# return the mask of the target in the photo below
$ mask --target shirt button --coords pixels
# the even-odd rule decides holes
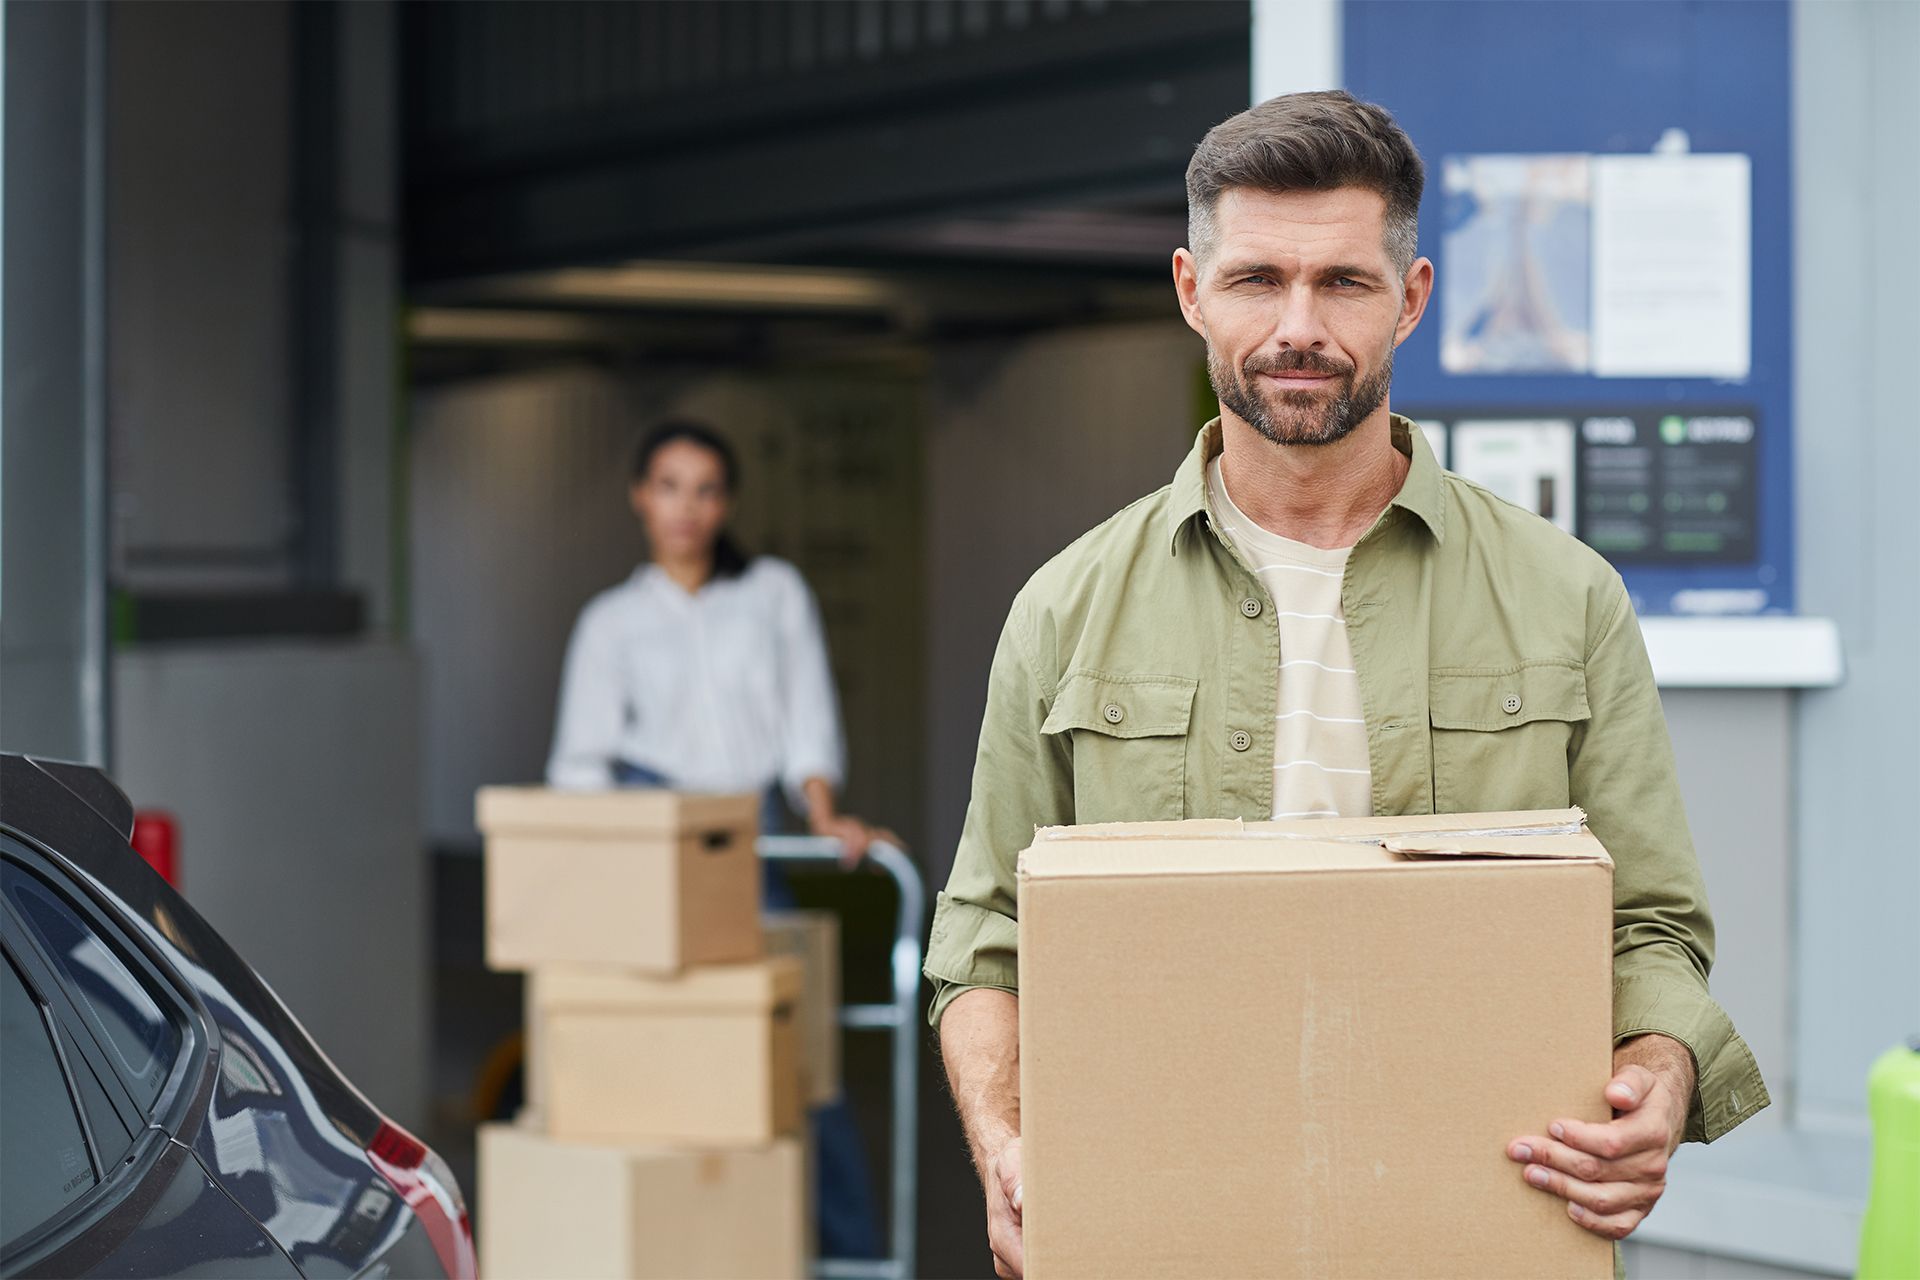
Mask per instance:
[[[1246,730],[1235,730],[1230,737],[1230,744],[1235,751],[1243,752],[1249,749],[1252,744],[1252,737]]]
[[[1124,716],[1123,710],[1117,703],[1107,703],[1103,710],[1103,716],[1109,724],[1119,724]]]
[[[1250,619],[1256,618],[1261,614],[1263,607],[1261,602],[1257,598],[1247,597],[1241,602],[1240,609],[1244,616]]]
[[[1505,699],[1502,705],[1505,712],[1510,715],[1519,713],[1523,703],[1519,696],[1510,694]]]

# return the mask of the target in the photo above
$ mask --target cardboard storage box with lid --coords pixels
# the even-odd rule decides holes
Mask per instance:
[[[835,914],[822,911],[791,911],[766,914],[763,921],[768,955],[791,955],[801,960],[805,970],[798,1012],[801,1045],[799,1066],[803,1092],[809,1107],[833,1103],[841,1094],[841,998],[839,921]]]
[[[1029,1277],[1299,1275],[1611,1277],[1610,1245],[1571,1222],[1561,1199],[1528,1187],[1504,1152],[1510,1140],[1559,1118],[1608,1119],[1602,1090],[1611,1073],[1612,863],[1577,809],[1562,812],[1272,823],[1197,821],[1043,829],[1021,857],[1018,894],[1024,1250]]]
[[[805,1151],[799,1138],[783,1138],[757,1148],[692,1151],[655,1147],[568,1143],[519,1125],[492,1124],[481,1127],[479,1139],[479,1260],[482,1273],[494,1280],[547,1280],[551,1277],[666,1280],[802,1279],[807,1273],[809,1218],[806,1202]]]
[[[794,957],[775,957],[746,964],[696,967],[674,977],[548,966],[530,972],[526,990],[528,1119],[555,1138],[713,1146],[762,1144],[799,1129],[803,1109],[799,1069],[800,1035],[796,1012],[802,986],[802,962]]]
[[[712,795],[647,789],[577,792],[535,787],[485,787],[478,792],[475,819],[485,838],[486,960],[495,969],[523,969],[550,964],[589,964],[668,974],[685,966],[753,960],[762,954],[759,908],[761,872],[756,847],[760,799],[749,795]]]

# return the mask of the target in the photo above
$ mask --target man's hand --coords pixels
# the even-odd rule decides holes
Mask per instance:
[[[954,1101],[983,1190],[987,1213],[988,1238],[997,1275],[1004,1279],[1023,1275],[1021,1146],[1020,1142],[1018,1000],[1010,992],[980,987],[960,994],[946,1009],[939,1026],[941,1048]]]
[[[1669,1158],[1682,1139],[1694,1090],[1695,1066],[1689,1049],[1669,1037],[1650,1033],[1625,1042],[1614,1049],[1614,1075],[1604,1091],[1616,1118],[1603,1124],[1564,1119],[1551,1123],[1548,1135],[1525,1135],[1508,1146],[1508,1157],[1524,1165],[1523,1176],[1530,1185],[1565,1199],[1573,1221],[1610,1241],[1624,1239],[1642,1222],[1663,1193]]]
[[[1002,1280],[1018,1280],[1023,1274],[1022,1195],[1020,1138],[1014,1137],[989,1162],[984,1177],[989,1242],[994,1256],[995,1275]]]

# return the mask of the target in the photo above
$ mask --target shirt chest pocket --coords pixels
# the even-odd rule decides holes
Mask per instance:
[[[1072,759],[1076,823],[1090,823],[1179,819],[1185,816],[1185,784],[1188,729],[1197,681],[1177,676],[1119,675],[1088,671],[1069,672],[1041,729],[1045,735],[1068,735]]]
[[[1566,807],[1569,803],[1568,758],[1573,732],[1590,717],[1583,664],[1569,660],[1545,660],[1503,669],[1434,669],[1428,676],[1435,812],[1488,812]]]

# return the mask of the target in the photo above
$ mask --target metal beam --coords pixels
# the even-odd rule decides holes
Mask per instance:
[[[301,0],[293,7],[291,195],[294,248],[289,364],[291,375],[290,491],[296,516],[292,559],[298,583],[321,590],[335,584],[339,570],[338,276],[337,248],[339,141],[338,118],[339,8],[322,0]]]
[[[6,706],[0,717],[0,748],[107,765],[110,688],[108,641],[104,261],[104,69],[106,10],[97,0],[78,4],[5,4],[0,209],[0,330],[0,401],[0,681]]]
[[[772,78],[764,84],[661,96],[608,108],[593,118],[513,116],[491,131],[475,126],[458,135],[416,132],[409,150],[408,275],[415,283],[576,263],[689,254],[739,242],[805,239],[819,246],[871,227],[982,207],[1082,200],[1122,191],[1177,187],[1192,145],[1210,125],[1246,106],[1250,84],[1247,6],[1168,4],[1116,10],[1113,22],[1033,32],[986,49],[960,49],[950,57],[899,58],[834,76]],[[432,20],[422,7],[409,11],[416,22]]]

